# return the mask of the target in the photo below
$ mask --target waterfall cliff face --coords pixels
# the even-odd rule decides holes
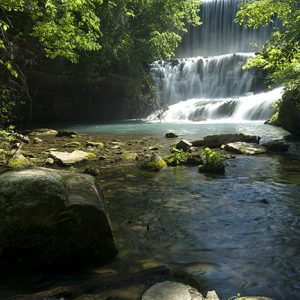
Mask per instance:
[[[247,59],[253,56],[256,49],[261,48],[272,32],[272,27],[257,29],[246,29],[233,22],[241,0],[205,0],[201,6],[201,16],[203,24],[201,27],[189,27],[189,32],[184,38],[182,43],[177,52],[178,59],[167,61],[158,61],[151,64],[151,71],[156,87],[157,95],[162,105],[168,108],[163,116],[166,121],[191,120],[189,121],[218,120],[223,119],[235,121],[248,120],[261,120],[269,118],[274,111],[271,105],[280,97],[281,89],[254,95],[255,89],[255,82],[263,80],[255,78],[254,72],[241,69]]]

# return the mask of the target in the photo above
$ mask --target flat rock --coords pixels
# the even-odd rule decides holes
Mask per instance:
[[[202,300],[204,299],[202,295],[196,290],[191,287],[191,286],[176,282],[167,281],[163,281],[165,282],[155,284],[151,288],[146,291],[142,297],[142,300],[198,300]]]
[[[267,150],[264,146],[254,143],[238,142],[234,142],[236,143],[231,143],[227,144],[224,146],[224,150],[231,152],[242,154],[247,154],[251,155],[262,154],[267,152]]]
[[[81,143],[76,141],[72,142],[70,142],[63,145],[63,147],[68,148],[77,148],[81,146]]]
[[[50,151],[50,157],[52,158],[58,163],[62,165],[67,166],[75,164],[88,159],[89,155],[87,152],[79,150],[74,150],[74,151],[70,153],[68,152]]]
[[[197,140],[192,142],[193,146],[198,147],[204,147],[202,146],[213,148],[220,148],[222,145],[230,143],[239,142],[256,143],[258,144],[260,140],[260,136],[254,136],[246,135],[239,133],[241,134],[230,134],[212,135],[204,137],[203,140]]]
[[[264,143],[262,145],[270,151],[275,152],[284,152],[288,151],[289,147],[291,144],[286,142],[285,140],[281,139],[279,140],[275,140]]]
[[[52,129],[46,128],[38,128],[40,129],[35,129],[28,134],[32,136],[47,135],[57,135],[58,131]]]

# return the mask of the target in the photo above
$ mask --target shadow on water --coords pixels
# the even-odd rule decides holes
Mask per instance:
[[[150,174],[125,174],[106,190],[106,196],[111,204],[111,219],[120,249],[120,257],[125,259],[134,255],[149,257],[174,265],[194,265],[206,263],[211,266],[203,272],[194,271],[194,276],[207,282],[209,287],[215,289],[223,299],[238,293],[255,295],[259,294],[279,299],[297,299],[300,294],[300,222],[300,158],[287,155],[283,156],[239,157],[229,161],[225,176],[210,177],[198,174],[197,168],[171,168],[160,173]]]

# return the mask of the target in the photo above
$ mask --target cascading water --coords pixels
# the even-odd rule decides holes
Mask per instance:
[[[166,61],[156,61],[151,66],[151,71],[156,87],[157,95],[163,107],[168,107],[162,116],[165,121],[188,121],[221,120],[229,122],[234,122],[252,120],[264,120],[269,118],[274,111],[272,104],[280,98],[282,89],[275,89],[274,91],[255,94],[258,80],[253,72],[241,69],[247,59],[254,56],[252,44],[256,44],[259,49],[271,34],[272,27],[249,30],[233,23],[234,18],[241,0],[205,0],[201,7],[202,26],[197,28],[191,28],[177,52],[178,57],[187,57]],[[158,114],[154,114],[148,118],[153,120]]]

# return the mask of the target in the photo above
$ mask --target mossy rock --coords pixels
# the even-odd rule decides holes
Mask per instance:
[[[95,153],[89,152],[87,154],[87,158],[89,159],[93,159],[97,158],[97,155]]]
[[[104,148],[104,143],[102,142],[97,142],[87,141],[86,143],[86,147],[92,147],[102,149]]]
[[[178,150],[177,151],[170,155],[164,157],[164,159],[166,162],[168,166],[178,166],[183,165],[192,166],[196,166],[202,164],[203,162],[201,155],[197,154],[194,154]]]
[[[203,164],[199,165],[198,169],[200,173],[220,174],[225,174],[225,161],[224,157],[215,151],[214,151],[209,148],[205,148],[202,154],[203,160]]]
[[[160,156],[153,154],[149,161],[146,161],[141,164],[141,168],[144,170],[149,171],[158,171],[166,167],[167,164],[166,163],[164,159],[163,160]]]
[[[7,165],[9,168],[16,169],[21,169],[29,167],[33,165],[32,162],[21,154],[15,154],[9,161]]]

